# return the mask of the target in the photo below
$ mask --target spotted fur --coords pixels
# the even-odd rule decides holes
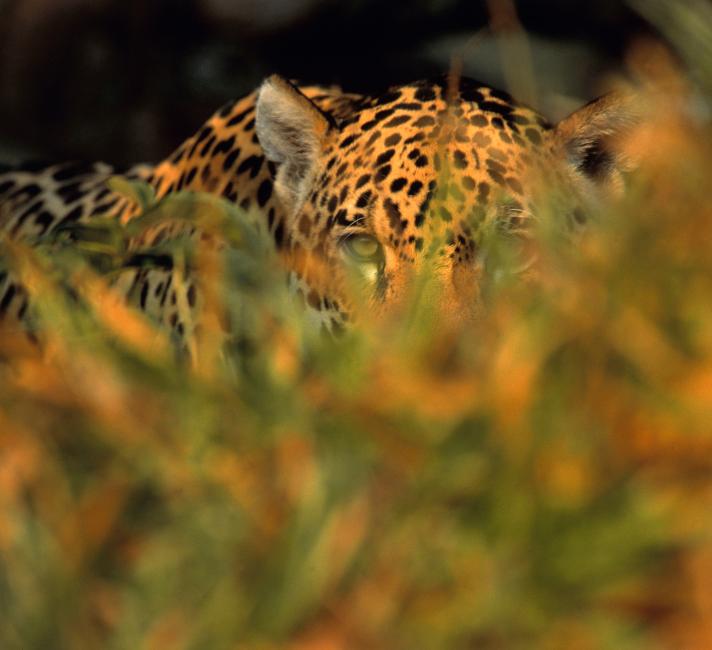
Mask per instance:
[[[408,295],[412,278],[427,265],[438,282],[437,307],[456,318],[469,318],[477,311],[480,274],[479,227],[494,218],[512,230],[522,227],[537,211],[537,190],[543,178],[553,179],[577,196],[598,194],[618,185],[623,164],[613,144],[632,119],[626,101],[610,96],[588,105],[555,127],[533,110],[517,103],[508,94],[467,79],[422,81],[398,87],[373,97],[346,94],[335,88],[297,87],[275,75],[267,79],[259,90],[222,108],[160,164],[118,172],[150,183],[159,198],[179,190],[210,192],[258,214],[288,265],[290,284],[317,325],[335,331],[360,314],[350,290],[354,266],[365,287],[365,305],[372,314],[394,311]],[[117,171],[104,164],[69,164],[0,171],[0,229],[11,238],[25,239],[52,232],[63,224],[87,222],[107,214],[125,222],[135,215],[138,207],[109,189],[105,181]],[[140,306],[181,335],[186,335],[170,270],[138,269],[123,275],[119,290],[139,296]],[[12,276],[0,271],[0,317],[22,319],[27,311],[27,294]],[[379,253],[354,265],[347,254],[356,236]],[[187,283],[188,303],[196,305],[195,285]],[[152,234],[154,243],[167,235],[159,230]]]

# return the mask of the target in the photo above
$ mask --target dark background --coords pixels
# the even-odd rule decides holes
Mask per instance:
[[[0,158],[15,161],[23,158],[104,160],[120,164],[161,158],[192,133],[209,114],[227,100],[248,92],[272,71],[307,82],[336,83],[351,91],[373,92],[392,84],[447,71],[453,56],[462,56],[465,72],[493,85],[506,86],[497,45],[488,28],[489,12],[484,0],[0,0]],[[620,0],[518,0],[518,17],[529,36],[538,107],[554,119],[598,91],[602,77],[621,69],[625,50],[635,38],[651,29]]]

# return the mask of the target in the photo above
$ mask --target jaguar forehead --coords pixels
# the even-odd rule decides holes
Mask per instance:
[[[394,89],[365,103],[342,123],[340,136],[325,153],[323,171],[309,199],[314,210],[313,220],[303,214],[298,227],[311,236],[312,225],[323,224],[324,229],[364,227],[378,232],[388,245],[409,248],[413,256],[423,250],[424,227],[446,224],[445,231],[455,228],[460,236],[467,238],[467,228],[457,222],[470,219],[477,208],[488,204],[496,195],[506,193],[516,203],[524,203],[524,188],[521,173],[531,163],[549,128],[545,120],[531,109],[514,103],[508,95],[474,82],[461,81],[457,98],[448,97],[446,84],[441,79]]]

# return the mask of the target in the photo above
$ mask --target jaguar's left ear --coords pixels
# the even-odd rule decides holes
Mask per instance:
[[[267,159],[278,166],[274,189],[287,210],[291,212],[299,208],[305,199],[318,171],[318,163],[330,131],[334,125],[330,118],[292,84],[275,74],[264,81],[259,91],[256,106],[256,131],[258,139]]]
[[[637,166],[637,162],[625,148],[626,140],[640,120],[640,111],[635,98],[632,94],[618,93],[611,93],[589,103],[560,122],[554,129],[554,145],[557,152],[571,167],[576,175],[603,189],[617,189],[621,184],[621,172],[630,171]]]

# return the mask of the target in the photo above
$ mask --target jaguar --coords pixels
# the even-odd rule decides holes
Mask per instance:
[[[301,86],[273,74],[256,91],[221,108],[163,161],[119,171],[103,163],[20,166],[0,169],[0,233],[8,240],[34,241],[60,229],[109,217],[125,225],[140,213],[137,203],[106,184],[116,174],[151,185],[158,199],[180,191],[206,192],[223,198],[257,217],[284,262],[288,284],[314,325],[334,333],[367,314],[378,318],[398,312],[412,291],[414,277],[425,270],[438,285],[430,300],[445,320],[462,321],[477,316],[484,260],[481,251],[482,224],[497,223],[508,232],[524,231],[537,217],[542,186],[554,184],[576,198],[563,207],[573,224],[583,220],[582,204],[619,190],[627,163],[616,142],[634,121],[629,101],[621,94],[608,94],[586,105],[555,125],[506,93],[470,79],[447,76],[398,86],[372,96],[345,93],[334,87]],[[139,307],[182,337],[190,334],[178,305],[186,300],[193,309],[201,299],[195,280],[174,283],[170,269],[136,268],[123,274],[118,291],[139,296]],[[12,272],[0,271],[0,316],[7,321],[27,318],[29,294]],[[167,229],[155,228],[145,246],[171,236]],[[354,276],[362,299],[353,296]]]

